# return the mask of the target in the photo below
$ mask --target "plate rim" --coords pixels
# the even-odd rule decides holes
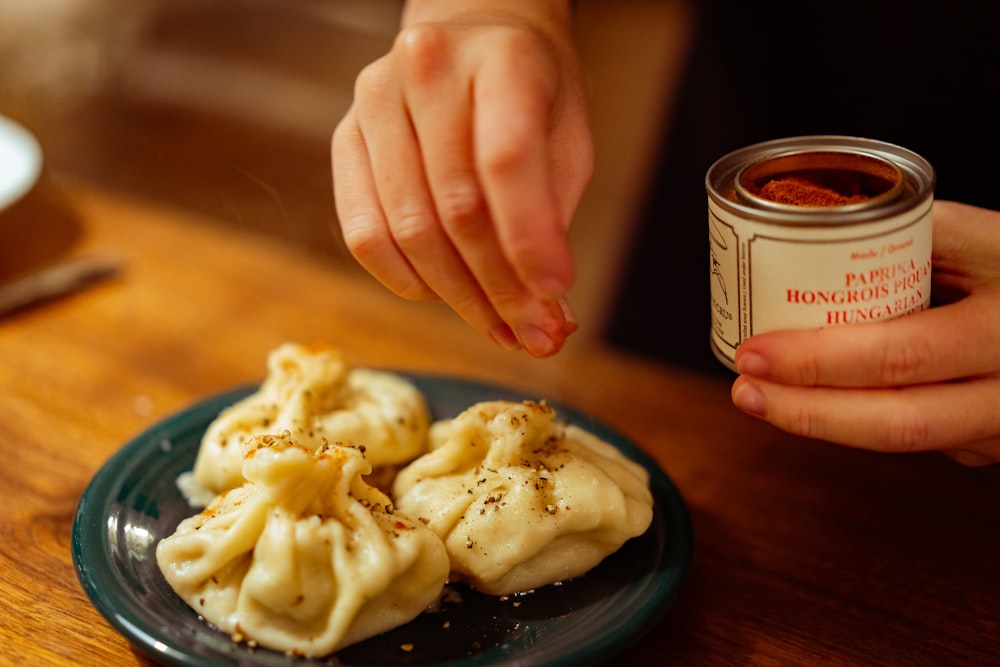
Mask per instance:
[[[112,516],[101,511],[111,505],[109,494],[93,495],[106,486],[109,493],[116,479],[124,476],[122,468],[125,462],[137,453],[155,449],[167,433],[176,433],[174,426],[178,420],[201,422],[206,417],[211,420],[220,410],[259,389],[261,382],[247,383],[211,394],[166,415],[130,438],[102,463],[85,487],[74,512],[71,533],[72,560],[78,581],[91,603],[106,621],[136,649],[159,662],[177,667],[191,667],[206,664],[202,656],[187,652],[172,640],[154,636],[121,611],[131,590],[122,590],[112,601],[107,590],[98,590],[97,579],[116,582],[111,574],[114,564],[108,552],[105,525]],[[654,591],[639,608],[641,621],[597,636],[585,646],[590,653],[582,657],[579,650],[549,661],[546,665],[572,667],[608,659],[628,648],[659,623],[683,589],[693,560],[694,543],[693,528],[689,510],[677,486],[655,459],[629,438],[599,419],[559,401],[546,399],[561,417],[594,432],[651,473],[649,484],[654,500],[668,516],[659,517],[666,527],[665,534],[678,542],[664,547],[655,565],[662,566],[673,548],[672,577],[659,576]],[[379,368],[420,384],[426,382],[473,388],[479,391],[524,394],[524,389],[460,376]],[[422,667],[440,667],[476,664],[482,665],[527,664],[507,659],[496,661],[477,660],[475,654],[462,658],[423,664]],[[109,560],[89,564],[84,553],[96,549]],[[246,662],[235,656],[232,664],[253,665],[254,661]],[[325,658],[295,664],[325,664]],[[104,565],[108,573],[101,577],[99,565]],[[97,517],[91,508],[100,505]]]

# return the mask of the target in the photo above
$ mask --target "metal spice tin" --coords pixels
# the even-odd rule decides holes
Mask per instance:
[[[864,138],[840,136],[804,136],[769,141],[737,150],[719,159],[707,171],[712,323],[711,340],[713,350],[722,363],[733,369],[736,347],[751,335],[779,329],[811,328],[876,321],[924,310],[930,306],[931,245],[932,233],[931,210],[935,180],[934,170],[924,158],[899,146]]]

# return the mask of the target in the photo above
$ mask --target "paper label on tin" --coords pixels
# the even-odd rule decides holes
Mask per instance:
[[[754,334],[783,329],[810,328],[878,321],[922,310],[930,305],[931,251],[931,217],[929,200],[925,208],[892,218],[850,226],[804,227],[781,226],[745,219],[724,210],[710,202],[709,211],[712,336],[718,352],[731,360],[740,341]]]
[[[739,265],[739,240],[733,227],[710,213],[709,227],[712,323],[713,337],[728,349],[734,351],[741,339],[741,331],[746,328],[747,322],[741,322],[741,312],[749,313],[748,309],[741,311],[740,304],[743,299],[740,293],[741,287]]]

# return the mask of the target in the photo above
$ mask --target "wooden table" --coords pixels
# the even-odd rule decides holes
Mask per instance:
[[[531,397],[553,398],[591,413],[641,444],[676,482],[690,508],[695,534],[694,560],[686,585],[658,627],[631,648],[620,664],[986,665],[1000,661],[1000,466],[969,470],[939,455],[880,455],[794,438],[740,414],[730,403],[728,377],[702,377],[645,362],[605,347],[573,344],[556,358],[541,361],[493,349],[443,307],[402,302],[371,282],[260,236],[51,175],[31,196],[31,225],[0,238],[0,266],[12,267],[33,252],[119,254],[127,264],[121,276],[0,320],[0,610],[0,663],[15,665],[132,665],[145,663],[94,609],[78,583],[69,553],[71,524],[76,503],[92,475],[123,443],[159,419],[215,392],[262,378],[266,353],[284,341],[324,341],[339,347],[352,364],[438,372],[514,385]]]

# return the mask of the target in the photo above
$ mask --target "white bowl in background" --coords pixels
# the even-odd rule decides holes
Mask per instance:
[[[34,186],[40,175],[42,164],[42,151],[40,145],[34,136],[24,128],[10,119],[0,115],[0,210],[4,209],[20,199]]]

